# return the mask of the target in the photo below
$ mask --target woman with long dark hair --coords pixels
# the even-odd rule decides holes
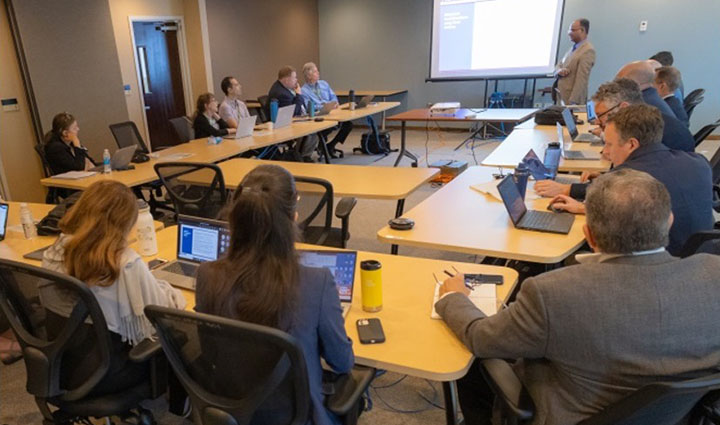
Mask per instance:
[[[296,337],[304,352],[308,370],[312,403],[312,424],[331,424],[339,421],[323,407],[321,356],[337,373],[347,373],[354,363],[351,341],[346,335],[339,297],[332,275],[327,269],[311,268],[300,265],[295,248],[298,232],[296,221],[297,194],[293,177],[287,170],[275,165],[261,165],[246,175],[237,191],[228,213],[231,240],[226,256],[219,260],[202,264],[198,271],[196,290],[196,311],[222,316],[281,329]]]
[[[79,139],[78,134],[80,129],[76,119],[73,115],[65,112],[56,115],[53,119],[52,124],[52,128],[44,137],[44,145],[45,157],[51,169],[53,175],[64,173],[70,171],[82,171],[93,166],[86,148],[83,147]]]

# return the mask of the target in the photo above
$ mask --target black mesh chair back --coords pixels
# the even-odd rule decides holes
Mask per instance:
[[[134,122],[130,121],[109,125],[110,130],[114,137],[119,148],[128,147],[134,145],[138,145],[138,151],[147,154],[149,151],[147,146],[141,136]]]
[[[714,123],[707,125],[703,127],[693,136],[695,140],[695,145],[696,147],[703,141],[711,134],[720,126],[720,119]]]
[[[44,176],[46,178],[52,176],[52,171],[45,155],[45,148],[44,144],[37,143],[39,144],[35,144],[34,148],[41,160]],[[58,193],[57,189],[53,187],[49,187],[46,196],[45,202],[49,204],[54,204],[58,202]]]
[[[277,329],[209,315],[154,306],[146,306],[145,313],[157,330],[164,351],[176,375],[188,393],[202,425],[281,424],[305,424],[308,420],[311,403],[306,365],[302,351],[293,337]]]
[[[332,225],[334,194],[332,184],[327,180],[311,177],[295,176],[297,191],[302,194],[298,207],[300,217],[298,224],[303,236],[303,242],[340,248],[345,248],[349,237],[349,216],[356,203],[356,199],[348,197],[340,200],[337,206],[335,215],[341,219],[341,227],[335,229]],[[317,218],[319,225],[312,225]]]
[[[227,202],[227,192],[222,172],[216,164],[185,162],[162,162],[154,164],[155,171],[173,202],[176,214],[182,214],[215,219]]]
[[[683,101],[683,106],[689,118],[690,118],[696,106],[700,104],[704,99],[705,89],[696,89],[687,95]]]
[[[258,113],[260,118],[263,123],[270,121],[270,101],[269,96],[265,95],[256,98],[261,107],[260,108]]]
[[[708,253],[718,255],[720,255],[720,230],[712,230],[708,231],[703,231],[692,234],[685,243],[679,255],[682,259],[697,253]]]
[[[180,143],[184,143],[195,139],[194,132],[192,125],[192,121],[186,116],[182,116],[180,117],[172,118],[169,120],[173,128],[179,137]]]

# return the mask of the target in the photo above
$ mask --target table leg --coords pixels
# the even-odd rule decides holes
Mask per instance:
[[[326,165],[331,163],[330,159],[330,155],[329,151],[327,147],[327,139],[323,132],[318,132],[319,142],[321,146],[321,150],[325,160]]]
[[[444,397],[445,407],[446,425],[454,425],[458,424],[457,412],[458,408],[458,404],[457,387],[455,381],[448,382],[442,382],[443,393]]]
[[[397,202],[396,210],[395,214],[395,218],[399,217],[403,214],[405,199],[399,199]],[[393,255],[397,255],[398,253],[398,248],[399,248],[397,244],[392,244],[391,247],[391,254]]]
[[[386,117],[386,111],[382,111],[382,116],[381,131],[385,131],[386,125],[385,119]],[[382,102],[385,102],[386,100],[386,96],[381,96],[382,100]]]
[[[417,162],[418,160],[416,156],[406,150],[406,121],[401,121],[401,145],[399,153],[396,161],[393,167],[397,167],[404,155],[405,156],[413,160],[412,167],[417,167]]]

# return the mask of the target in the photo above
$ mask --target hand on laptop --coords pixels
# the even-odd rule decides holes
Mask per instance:
[[[602,137],[603,133],[603,131],[601,127],[596,127],[591,129],[590,128],[589,132],[596,136],[601,137]]]
[[[556,196],[552,199],[550,203],[555,210],[560,210],[568,212],[575,214],[585,214],[585,207],[584,203],[578,201],[568,196],[560,194]]]
[[[446,279],[440,287],[439,292],[439,296],[442,297],[445,293],[452,292],[458,292],[468,296],[470,295],[470,289],[465,285],[464,274],[459,273],[454,276],[450,278]]]
[[[598,172],[594,172],[584,171],[581,175],[580,183],[581,182],[587,182],[592,180],[600,176],[603,173]]]
[[[536,181],[534,188],[535,192],[539,195],[543,197],[554,197],[558,195],[570,195],[570,185],[558,183],[552,180],[544,180]]]

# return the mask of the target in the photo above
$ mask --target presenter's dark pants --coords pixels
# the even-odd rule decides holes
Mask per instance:
[[[494,393],[485,379],[480,368],[480,360],[476,359],[473,363],[465,376],[457,381],[458,397],[465,424],[470,425],[490,425],[494,398]]]

